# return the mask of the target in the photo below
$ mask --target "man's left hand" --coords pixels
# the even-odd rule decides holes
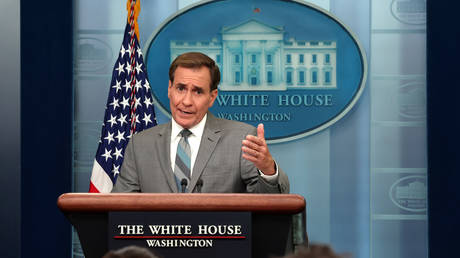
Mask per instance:
[[[272,175],[276,173],[275,168],[275,163],[270,153],[264,137],[264,129],[263,124],[259,124],[257,128],[257,136],[249,135],[242,141],[242,145],[243,157],[244,158],[254,163],[254,164],[260,171],[266,175]]]

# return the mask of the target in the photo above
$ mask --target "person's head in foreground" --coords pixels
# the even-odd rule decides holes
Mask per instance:
[[[120,249],[107,252],[102,258],[159,258],[158,256],[154,254],[148,249],[143,247],[135,246],[128,246]]]
[[[307,247],[299,247],[299,249],[294,253],[283,256],[282,258],[341,258],[350,257],[347,255],[340,255],[336,254],[330,246],[322,244],[311,244]]]

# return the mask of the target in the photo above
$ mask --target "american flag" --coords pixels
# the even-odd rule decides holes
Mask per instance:
[[[136,133],[156,125],[156,121],[151,91],[147,76],[142,54],[135,31],[133,15],[136,0],[132,0],[131,5],[131,22],[127,23],[124,34],[123,42],[116,62],[113,71],[101,135],[92,171],[89,192],[103,193],[107,193],[111,191],[117,179],[123,160],[125,148],[131,136]]]

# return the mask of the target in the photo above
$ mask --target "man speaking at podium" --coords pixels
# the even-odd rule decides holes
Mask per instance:
[[[220,75],[219,68],[212,59],[202,53],[190,52],[178,56],[171,65],[169,71],[168,95],[172,117],[171,121],[143,131],[132,136],[126,148],[122,168],[112,192],[144,192],[167,193],[183,192],[224,193],[289,193],[289,182],[287,176],[278,166],[273,159],[265,142],[263,125],[259,124],[257,128],[241,122],[217,118],[207,111],[213,104],[218,94],[217,87],[220,81]]]

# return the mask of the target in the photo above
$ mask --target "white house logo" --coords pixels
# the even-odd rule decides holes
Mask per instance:
[[[391,11],[394,17],[401,22],[406,24],[417,25],[426,24],[426,0],[393,0],[391,4]]]
[[[426,211],[427,207],[427,191],[426,176],[408,176],[398,179],[391,187],[389,193],[390,198],[395,205],[400,208],[407,211],[418,212]]]
[[[221,1],[203,2],[174,15],[152,34],[145,51],[146,60],[154,96],[162,110],[169,115],[169,101],[167,97],[168,66],[180,54],[192,51],[203,52],[215,60],[221,71],[222,76],[217,100],[211,110],[218,117],[246,122],[255,125],[261,122],[266,125],[266,137],[271,142],[280,142],[300,138],[317,132],[331,125],[346,114],[358,100],[365,85],[367,65],[364,52],[353,35],[343,24],[326,12],[303,2],[274,0],[260,2],[257,6],[247,1]]]
[[[397,105],[399,108],[399,113],[400,117],[406,121],[422,121],[426,116],[426,87],[425,82],[415,81],[400,86],[395,98],[397,101]]]
[[[83,37],[78,40],[77,52],[78,56],[76,62],[76,71],[82,73],[106,73],[110,69],[110,65],[108,65],[112,56],[112,50],[109,45],[102,41],[94,37]]]

